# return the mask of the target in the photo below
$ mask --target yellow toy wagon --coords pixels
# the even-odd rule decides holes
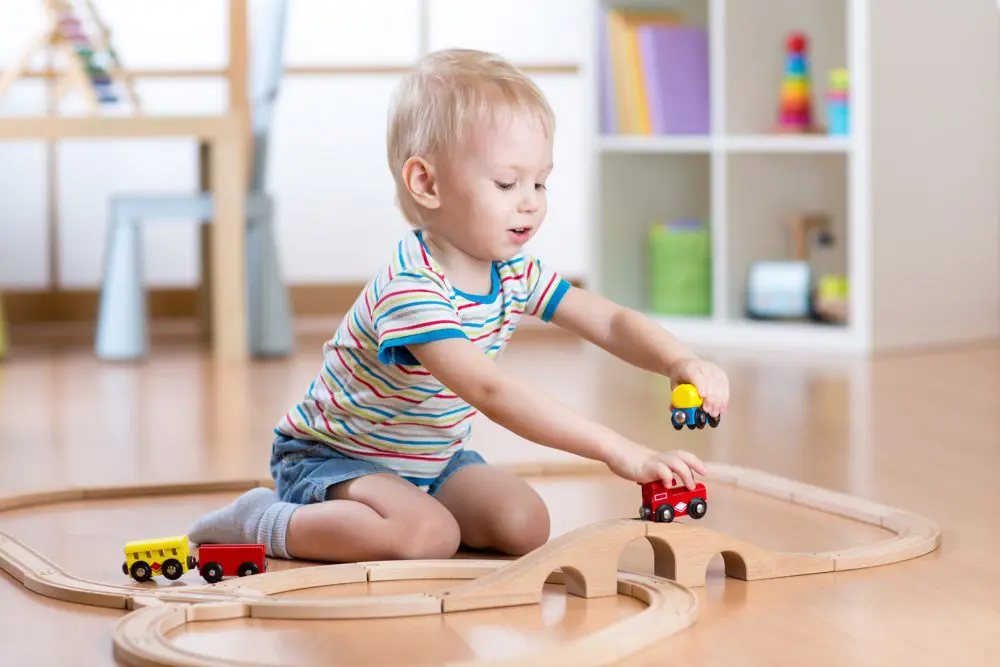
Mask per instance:
[[[162,575],[169,580],[176,580],[186,572],[197,567],[196,559],[190,553],[187,535],[129,542],[124,547],[125,560],[122,565],[123,573],[131,577],[138,582],[147,582],[154,576]]]

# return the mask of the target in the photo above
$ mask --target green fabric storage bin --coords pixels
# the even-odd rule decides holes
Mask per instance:
[[[648,273],[650,309],[655,314],[679,316],[710,316],[712,307],[712,273],[711,240],[707,225],[699,221],[685,219],[650,225],[648,239]]]

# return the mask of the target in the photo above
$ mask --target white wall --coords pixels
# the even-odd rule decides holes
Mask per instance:
[[[997,223],[1000,137],[997,120],[1000,115],[997,6],[990,0],[967,0],[954,4],[928,0],[883,0],[871,3],[872,31],[883,39],[872,43],[872,88],[878,91],[872,109],[872,308],[876,350],[998,339],[1000,332],[1000,227]]]
[[[392,185],[384,157],[385,108],[397,75],[304,75],[285,78],[276,111],[269,176],[278,207],[276,224],[283,271],[291,285],[366,281],[406,227],[394,206]],[[195,144],[187,140],[63,141],[55,150],[59,229],[57,238],[59,285],[68,288],[96,288],[100,277],[109,195],[126,192],[186,192],[197,184]],[[459,46],[496,50],[518,63],[585,64],[589,46],[585,29],[587,5],[576,0],[508,0],[500,13],[486,0],[427,0],[429,49]],[[288,66],[408,65],[420,55],[419,0],[290,0],[286,55]],[[127,0],[99,0],[98,5],[113,29],[115,42],[127,66],[142,69],[221,68],[226,64],[226,2],[222,0],[175,0],[169,3]],[[586,276],[585,181],[589,148],[582,104],[586,103],[586,71],[536,76],[558,114],[554,173],[550,182],[550,212],[547,225],[530,248],[571,277]],[[0,288],[43,288],[53,283],[48,271],[48,187],[46,149],[40,142],[2,142],[0,150]],[[145,251],[149,284],[159,286],[193,285],[198,279],[194,223],[148,221]],[[156,79],[142,80],[138,91],[149,113],[211,114],[224,108],[227,88],[223,79]],[[11,66],[39,27],[40,3],[0,0],[0,70]],[[45,112],[45,88],[39,80],[20,82],[0,101],[0,115],[31,115]],[[345,243],[348,232],[364,238],[358,247]]]

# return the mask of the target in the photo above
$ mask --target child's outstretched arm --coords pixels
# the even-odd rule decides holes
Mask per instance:
[[[441,383],[492,421],[531,441],[605,463],[616,475],[637,482],[651,481],[658,478],[668,484],[676,474],[689,489],[694,487],[693,472],[708,475],[705,465],[694,455],[684,451],[659,452],[629,440],[612,430],[579,414],[528,383],[511,377],[469,340],[458,337],[408,345],[410,352]]]
[[[624,361],[638,367],[671,378],[674,386],[685,382],[693,384],[704,399],[704,410],[714,416],[718,416],[727,408],[729,397],[729,382],[723,371],[713,363],[701,359],[664,328],[641,313],[619,305],[597,294],[573,286],[567,291],[552,318],[553,323],[584,338]]]

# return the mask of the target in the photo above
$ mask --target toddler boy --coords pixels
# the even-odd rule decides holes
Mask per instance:
[[[429,54],[402,82],[392,99],[387,134],[389,167],[396,185],[398,204],[413,229],[402,238],[380,272],[368,283],[323,351],[323,364],[302,398],[276,425],[270,465],[277,491],[259,487],[197,521],[189,535],[193,543],[263,542],[270,556],[335,562],[452,557],[460,545],[521,555],[543,544],[549,537],[549,515],[541,499],[528,483],[486,463],[478,453],[466,448],[477,412],[530,441],[604,462],[616,474],[631,481],[678,478],[693,487],[693,473],[708,474],[699,458],[686,451],[660,452],[634,442],[572,410],[523,381],[508,375],[494,363],[524,316],[533,316],[570,330],[630,364],[698,387],[708,414],[719,416],[728,403],[728,379],[718,367],[695,356],[660,326],[640,314],[576,287],[522,248],[539,231],[546,214],[546,182],[553,168],[554,115],[538,87],[498,55],[456,48]]]

